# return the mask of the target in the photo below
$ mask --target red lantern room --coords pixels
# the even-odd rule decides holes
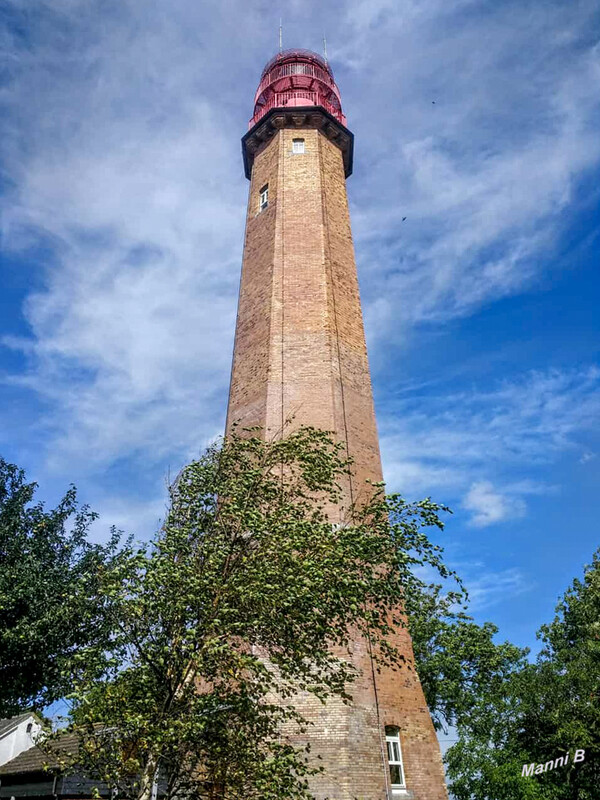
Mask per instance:
[[[249,130],[269,111],[274,108],[282,108],[318,106],[323,108],[345,127],[346,119],[342,111],[339,91],[334,80],[332,71],[326,60],[312,51],[300,49],[289,49],[279,53],[267,63],[262,73],[254,102],[254,113],[249,122]]]

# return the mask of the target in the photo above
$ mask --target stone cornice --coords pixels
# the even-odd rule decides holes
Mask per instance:
[[[318,129],[338,146],[342,153],[346,179],[352,174],[353,162],[353,150],[354,136],[350,131],[323,108],[319,106],[305,106],[288,108],[273,108],[252,127],[242,138],[242,148],[245,176],[250,179],[254,156],[263,142],[268,141],[279,129],[308,127]]]

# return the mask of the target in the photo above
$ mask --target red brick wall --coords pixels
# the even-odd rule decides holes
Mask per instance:
[[[307,424],[336,432],[355,461],[354,475],[346,490],[346,500],[357,500],[367,489],[365,480],[381,481],[381,466],[341,151],[316,128],[282,128],[256,153],[252,170],[227,425],[227,431],[235,421],[263,427],[266,436],[279,435],[287,419],[294,416],[292,427]],[[400,671],[385,670],[374,679],[365,641],[357,637],[350,656],[362,675],[352,687],[353,703],[350,707],[336,700],[323,705],[312,697],[300,696],[296,705],[315,725],[310,735],[314,755],[319,754],[327,772],[310,784],[316,798],[380,800],[385,799],[387,770],[381,748],[385,745],[384,725],[391,724],[400,727],[407,787],[415,800],[446,800],[439,748],[419,681],[412,666],[412,645],[405,629],[395,637],[407,665]],[[259,189],[269,183],[269,207],[259,212]],[[305,154],[292,154],[292,138],[305,138]],[[344,517],[343,503],[337,516]]]

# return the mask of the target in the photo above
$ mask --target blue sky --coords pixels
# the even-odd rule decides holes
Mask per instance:
[[[348,188],[387,485],[412,499],[427,495],[454,508],[443,537],[449,561],[467,581],[477,619],[495,621],[503,638],[535,647],[535,629],[550,618],[557,598],[598,546],[600,451],[599,189],[600,183],[600,12],[595,0],[501,2],[422,0],[350,0],[343,2],[226,2],[135,0],[3,0],[0,17],[0,452],[39,481],[43,497],[54,503],[71,481],[102,518],[94,533],[103,538],[112,523],[147,537],[164,511],[166,474],[175,472],[223,430],[233,339],[247,190],[239,151],[262,66],[276,52],[280,12],[284,20],[284,45],[319,49],[323,30],[355,145],[355,169]]]

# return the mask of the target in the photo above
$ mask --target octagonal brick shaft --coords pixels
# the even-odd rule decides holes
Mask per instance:
[[[340,150],[315,129],[280,129],[253,162],[228,418],[228,426],[235,420],[262,426],[267,436],[279,435],[287,420],[294,416],[294,427],[305,424],[336,432],[356,459],[356,478],[347,489],[350,500],[360,493],[366,479],[381,480],[380,458],[345,190],[345,182]],[[260,190],[268,184],[268,208],[259,211]],[[292,139],[304,139],[304,154],[292,154]]]
[[[251,148],[250,188],[227,424],[228,432],[234,423],[260,427],[267,438],[303,425],[334,431],[354,460],[353,476],[345,488],[345,497],[337,518],[344,518],[344,506],[368,491],[365,480],[381,481],[382,473],[345,184],[347,166],[328,117],[298,109],[282,114],[272,113],[271,123],[252,144],[245,136],[245,147]],[[439,747],[418,677],[414,671],[412,646],[407,630],[396,633],[396,642],[406,665],[398,672],[388,669],[374,675],[366,641],[357,636],[349,655],[362,674],[352,687],[353,705],[331,700],[324,706],[312,697],[301,695],[295,705],[314,724],[309,733],[313,756],[320,755],[326,773],[311,780],[311,790],[319,800],[383,800],[387,797],[411,797],[415,800],[447,800]],[[399,727],[407,791],[391,794],[385,741],[385,725]],[[294,153],[293,139],[304,139],[304,153]],[[261,190],[268,186],[268,206],[261,211]],[[284,425],[293,416],[291,426]]]

